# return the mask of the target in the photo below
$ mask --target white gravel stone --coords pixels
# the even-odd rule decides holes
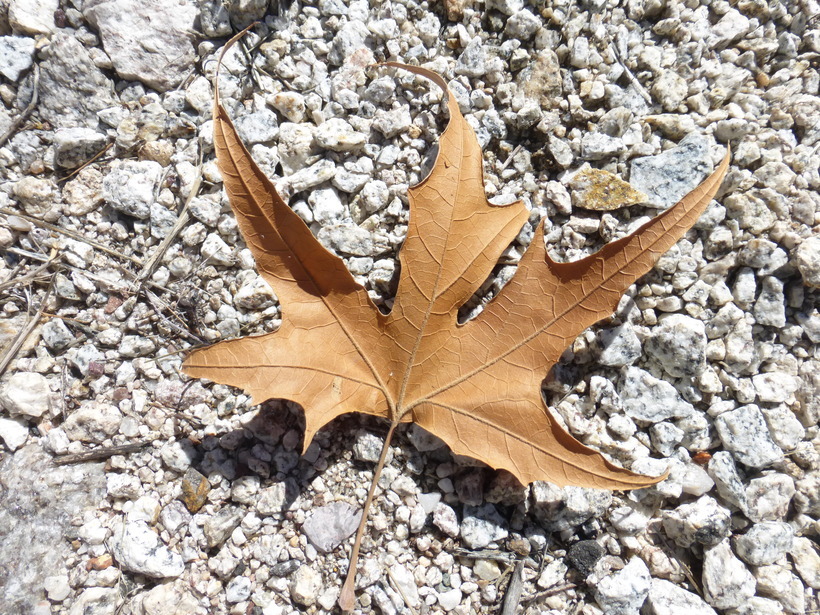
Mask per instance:
[[[735,457],[740,463],[755,468],[761,468],[773,463],[782,457],[782,452],[772,439],[762,413],[758,406],[750,404],[728,412],[724,412],[715,419],[715,426],[723,444]]]
[[[786,373],[780,372],[767,372],[752,376],[752,380],[759,401],[765,403],[779,403],[788,402],[799,387],[799,383],[796,378]]]
[[[151,205],[154,201],[155,194],[162,172],[162,167],[154,161],[115,161],[112,165],[111,170],[105,177],[103,181],[103,197],[108,205],[119,211],[139,219],[149,218]]]
[[[703,586],[706,601],[715,608],[724,609],[736,608],[741,605],[755,594],[755,579],[742,562],[736,558],[732,552],[728,539],[715,545],[704,549]]]
[[[82,591],[73,602],[67,615],[115,615],[118,607],[121,601],[119,590],[102,587],[90,587]]]
[[[270,285],[260,276],[254,275],[245,279],[245,280],[234,296],[234,306],[249,310],[263,310],[273,305],[278,300]]]
[[[762,522],[754,525],[744,534],[735,539],[735,550],[741,559],[752,565],[757,566],[773,564],[793,548],[794,531],[791,526],[783,522]]]
[[[311,192],[308,198],[308,202],[315,221],[321,224],[331,224],[340,223],[345,216],[345,207],[337,191],[333,188],[321,188]]]
[[[793,479],[788,475],[777,473],[772,473],[750,480],[745,489],[746,507],[744,511],[749,518],[756,522],[785,520],[788,512],[790,503],[795,494],[795,485]]]
[[[241,117],[235,121],[236,128],[242,141],[248,145],[268,142],[274,140],[277,136],[279,132],[278,121],[275,113],[267,108],[262,110],[247,114]]]
[[[194,29],[199,12],[193,2],[185,1],[169,4],[156,0],[91,0],[83,4],[83,14],[99,31],[106,51],[116,71],[123,79],[138,80],[159,91],[164,92],[177,86],[188,73],[196,58],[193,42],[188,33]]]
[[[63,430],[70,440],[94,443],[100,443],[117,432],[124,417],[117,407],[108,404],[93,402],[86,402],[78,409],[71,413],[62,425]]]
[[[16,82],[24,72],[30,68],[33,62],[33,57],[35,49],[35,42],[33,38],[21,36],[0,36],[0,73],[7,79],[12,82]]]
[[[486,547],[491,543],[507,537],[508,533],[503,526],[505,522],[493,504],[486,504],[482,506],[465,506],[463,519],[461,524],[460,531],[462,540],[469,549],[481,549]],[[434,516],[435,524],[435,515],[438,511],[438,507]]]
[[[772,438],[777,445],[785,452],[793,451],[803,440],[806,435],[806,430],[792,410],[785,404],[781,404],[775,407],[767,407],[761,408],[763,413]]]
[[[40,374],[33,372],[18,372],[11,375],[0,390],[0,404],[11,414],[38,418],[48,411],[50,404],[50,389],[47,379]]]
[[[43,586],[48,596],[49,600],[56,602],[61,602],[69,596],[71,589],[69,584],[69,580],[67,575],[60,574],[51,576],[45,578]]]
[[[23,419],[0,417],[0,437],[8,449],[13,452],[22,447],[28,439],[29,431],[28,425]]]
[[[803,240],[794,253],[795,260],[797,267],[801,274],[806,285],[816,288],[820,288],[820,237],[815,235]]]
[[[251,594],[251,581],[248,577],[242,576],[232,578],[225,591],[226,599],[228,603],[234,604],[247,601]]]
[[[322,581],[321,575],[309,566],[303,565],[298,568],[294,574],[290,586],[290,595],[296,603],[306,607],[312,606],[316,601],[318,592],[321,589]]]
[[[228,266],[233,264],[235,260],[231,249],[219,235],[215,233],[211,233],[205,239],[200,250],[201,256],[210,263],[224,266]]]
[[[209,548],[213,548],[222,545],[241,522],[243,514],[241,510],[233,506],[226,506],[208,518],[203,525],[203,530],[206,541]]]
[[[803,537],[796,537],[789,552],[792,557],[796,570],[805,583],[814,590],[820,590],[820,558],[814,545],[810,539]]]
[[[438,593],[437,597],[439,605],[445,612],[449,612],[455,609],[461,602],[463,595],[461,589],[450,589],[450,590]]]
[[[447,536],[454,537],[459,534],[459,523],[455,511],[449,505],[442,503],[438,503],[433,512],[433,524]]]
[[[730,534],[731,516],[730,511],[718,504],[716,500],[708,496],[702,496],[696,501],[678,506],[675,510],[663,512],[663,525],[667,535],[675,541],[681,547],[687,548],[697,543],[709,546],[716,544],[721,541]]]
[[[287,500],[287,487],[284,482],[280,482],[260,490],[256,504],[256,510],[260,515],[267,516],[282,512],[285,509]]]
[[[691,415],[694,410],[693,406],[682,399],[676,389],[669,383],[656,378],[644,370],[636,367],[628,367],[625,372],[620,389],[620,394],[626,414],[634,419],[654,423],[676,417],[685,417]]]
[[[119,473],[115,473],[106,475],[107,491],[108,495],[113,498],[119,498],[132,499],[138,497],[141,492],[141,484],[138,477],[132,475]]]
[[[780,328],[786,326],[785,302],[783,284],[780,280],[772,276],[766,276],[761,281],[761,291],[755,303],[753,313],[758,324]]]
[[[632,364],[642,355],[643,350],[642,345],[631,324],[625,323],[620,326],[608,329],[601,329],[598,334],[601,350],[598,360],[601,364],[614,367],[620,367]]]
[[[715,610],[696,594],[686,590],[676,584],[664,579],[652,578],[651,585],[644,607],[647,615],[716,615]]]
[[[710,33],[705,42],[710,48],[721,49],[738,40],[750,30],[752,26],[750,20],[744,15],[734,8],[730,8],[721,18],[720,20],[711,27]]]
[[[314,133],[314,137],[318,145],[323,148],[338,152],[348,152],[360,149],[366,143],[367,139],[366,135],[353,129],[353,128],[346,120],[339,118],[331,118],[319,126]]]
[[[55,30],[54,14],[59,7],[59,0],[14,0],[8,5],[8,21],[14,30],[33,35],[44,34],[49,34]]]
[[[304,96],[297,92],[279,92],[268,99],[268,102],[291,122],[300,123],[304,118],[306,108],[305,103]]]
[[[640,557],[632,557],[624,568],[617,572],[602,578],[595,587],[594,592],[595,600],[605,613],[615,615],[637,615],[648,595],[650,588],[651,576],[648,568]]]
[[[173,578],[181,575],[185,567],[182,558],[163,544],[157,534],[143,521],[127,521],[115,530],[111,541],[112,553],[119,564],[126,570],[154,578]]]
[[[679,378],[693,378],[703,371],[706,363],[706,336],[704,322],[681,314],[671,314],[661,318],[658,326],[655,327],[646,342],[646,351],[656,359],[671,376]]]
[[[328,553],[332,551],[355,532],[361,520],[361,511],[346,502],[332,502],[332,503],[316,508],[302,526],[302,530],[309,541],[318,549],[323,552]]]

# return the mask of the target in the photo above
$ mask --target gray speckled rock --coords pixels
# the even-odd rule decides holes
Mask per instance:
[[[703,136],[697,133],[692,133],[683,139],[678,146],[655,156],[636,159],[632,162],[629,182],[632,186],[648,195],[651,204],[662,209],[667,209],[676,203],[699,184],[711,171],[712,167],[709,151],[709,141]]]
[[[302,526],[302,530],[313,545],[322,552],[329,553],[355,532],[361,519],[361,511],[346,502],[333,502],[315,509]]]
[[[35,42],[33,38],[18,36],[2,36],[0,39],[0,73],[10,81],[15,82],[20,78],[21,74],[30,68],[33,62],[33,57],[35,49]]]
[[[160,0],[91,0],[83,4],[83,15],[99,30],[103,45],[117,72],[124,79],[140,81],[157,90],[163,92],[176,87],[190,70],[196,59],[191,33],[199,13],[195,4],[187,0],[171,3]]]
[[[691,415],[694,409],[692,405],[682,399],[676,389],[669,383],[656,378],[644,370],[636,367],[627,367],[621,384],[620,393],[626,414],[635,419],[652,423],[659,422],[674,417],[685,417]]]
[[[716,615],[715,610],[706,603],[696,594],[683,589],[679,585],[664,579],[653,578],[644,608],[646,615]]]
[[[710,458],[708,468],[709,474],[715,482],[715,486],[720,497],[728,503],[742,510],[746,509],[746,492],[743,486],[743,482],[738,474],[734,459],[731,453],[724,451],[719,451]]]
[[[662,318],[657,326],[653,328],[652,332],[645,345],[646,351],[656,359],[667,373],[674,377],[683,378],[693,378],[703,371],[706,363],[706,340],[705,326],[703,322],[682,314],[670,314]]]
[[[726,449],[732,452],[738,462],[754,468],[761,468],[771,464],[782,457],[782,452],[772,439],[762,413],[756,405],[751,404],[720,414],[715,420],[715,427]]]
[[[638,557],[633,557],[623,569],[605,577],[598,582],[594,589],[595,600],[608,615],[636,615],[649,594],[651,578],[647,565]]]
[[[208,548],[213,548],[219,546],[226,540],[241,521],[243,513],[239,508],[231,506],[227,506],[208,518],[203,525],[203,529]]]
[[[667,535],[675,541],[679,546],[687,548],[696,543],[704,545],[715,545],[731,533],[731,522],[730,511],[722,507],[712,498],[704,495],[694,502],[684,504],[671,511],[664,511],[663,516],[663,525]]]
[[[789,475],[778,473],[772,473],[751,480],[745,490],[746,506],[745,513],[752,520],[757,522],[785,520],[789,510],[790,503],[796,492],[794,481]]]
[[[637,336],[632,325],[627,323],[608,329],[599,330],[598,337],[601,349],[598,361],[603,365],[620,367],[632,364],[641,356],[642,352],[641,342]]]
[[[738,607],[755,594],[755,579],[745,566],[732,552],[728,539],[704,550],[704,560],[702,581],[706,600],[712,606],[721,609],[728,609]]]
[[[111,541],[112,553],[119,564],[126,570],[154,578],[171,578],[179,576],[184,570],[184,562],[180,556],[166,547],[161,541],[157,533],[152,530],[145,521],[125,521],[120,529],[115,531]]]
[[[77,39],[72,36],[58,32],[52,38],[50,44],[45,52],[47,57],[41,66],[40,95],[40,103],[38,109],[41,119],[48,121],[56,127],[87,126],[93,128],[98,124],[97,112],[115,104],[113,92],[113,83],[96,67],[87,50]]]
[[[162,167],[154,161],[115,161],[110,172],[106,176],[103,181],[103,196],[108,205],[119,211],[139,219],[145,219],[149,217],[151,212],[151,206],[154,202],[156,190],[162,173]]]
[[[509,534],[504,528],[505,522],[493,504],[486,504],[482,506],[464,506],[464,517],[462,521],[460,531],[462,540],[467,547],[473,549],[481,549],[498,540],[505,538]]]
[[[820,590],[820,557],[813,543],[810,539],[803,537],[798,537],[794,539],[793,544],[789,552],[793,560],[798,573],[805,583],[814,590]]]
[[[740,558],[752,565],[757,566],[773,564],[792,548],[794,537],[794,530],[789,524],[782,522],[762,522],[754,525],[744,534],[735,540],[735,550]]]
[[[54,135],[54,150],[55,162],[62,167],[68,169],[73,169],[88,161],[104,148],[106,140],[105,135],[93,129],[82,127],[58,129]]]

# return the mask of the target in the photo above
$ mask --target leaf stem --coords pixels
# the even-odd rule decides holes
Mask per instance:
[[[338,602],[340,608],[346,613],[351,611],[355,604],[355,593],[354,593],[358,559],[361,543],[368,518],[370,509],[377,485],[383,469],[394,433],[399,423],[398,421],[392,421],[388,432],[385,438],[383,447],[373,476],[368,494],[363,507],[362,514],[351,553],[347,577],[341,591]]]

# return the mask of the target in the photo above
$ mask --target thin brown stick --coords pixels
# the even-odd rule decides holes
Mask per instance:
[[[354,592],[359,552],[371,505],[380,476],[384,467],[392,438],[399,422],[392,422],[386,436],[379,460],[374,472],[369,491],[363,507],[361,520],[356,535],[351,554],[347,577],[341,591],[338,601],[339,606],[343,612],[350,612],[354,607],[356,598]]]
[[[509,584],[506,593],[501,613],[501,615],[515,615],[520,604],[523,587],[523,571],[525,563],[524,559],[517,560],[517,562]]]
[[[539,600],[566,592],[567,591],[577,588],[577,585],[573,583],[567,583],[534,594],[529,596],[523,597],[521,600],[522,603],[527,603]]]
[[[22,276],[12,275],[7,281],[0,283],[0,291],[4,291],[8,288],[24,284],[36,278],[45,270],[57,262],[62,257],[59,253],[37,267],[32,271]]]
[[[147,439],[138,442],[115,446],[100,448],[82,453],[61,455],[54,458],[55,465],[63,465],[81,463],[106,459],[114,455],[119,455],[131,453],[139,451],[151,443],[154,439]]]
[[[26,324],[13,341],[0,361],[0,376],[4,373],[6,369],[37,325],[45,309],[46,304],[53,290],[56,273],[52,276],[50,284],[40,302],[40,307],[37,312]]]
[[[0,208],[0,213],[20,217],[35,225],[57,233],[62,234],[78,241],[86,243],[110,255],[123,260],[129,261],[141,267],[143,266],[143,262],[139,259],[122,253],[112,249],[92,239],[88,238],[77,232],[62,228],[21,212],[16,211],[8,208]]]
[[[95,154],[89,159],[83,163],[66,176],[57,180],[57,183],[65,182],[69,180],[80,172],[85,168],[96,161],[112,147],[114,143],[107,143],[105,147]]]
[[[37,105],[39,96],[39,87],[40,71],[39,66],[35,63],[34,65],[32,93],[32,99],[23,111],[12,122],[6,131],[0,137],[0,147],[2,147],[16,132]]]
[[[198,195],[202,179],[202,172],[201,151],[200,153],[200,161],[195,180],[192,183],[188,198],[187,198],[174,226],[155,250],[152,255],[144,264],[141,271],[135,279],[135,283],[141,286],[145,280],[153,274],[162,258],[177,235],[190,220],[190,216],[188,210],[193,199]]]

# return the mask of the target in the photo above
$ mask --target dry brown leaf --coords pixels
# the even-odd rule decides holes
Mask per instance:
[[[390,438],[397,424],[412,421],[444,440],[454,452],[512,472],[523,484],[542,479],[563,485],[616,489],[643,488],[660,480],[620,469],[567,433],[550,414],[541,395],[541,382],[565,349],[585,328],[612,314],[623,292],[690,228],[717,191],[728,166],[728,154],[715,173],[681,201],[628,236],[579,261],[558,264],[548,257],[541,224],[510,283],[473,319],[459,326],[456,312],[482,284],[529,216],[522,202],[497,207],[488,202],[483,189],[482,154],[476,138],[440,76],[425,69],[392,64],[431,79],[446,92],[450,121],[441,138],[439,155],[428,178],[409,189],[410,217],[406,240],[400,252],[401,276],[392,312],[383,315],[337,257],[325,250],[257,167],[216,95],[214,110],[214,140],[221,174],[240,228],[260,272],[276,292],[282,305],[282,325],[275,333],[226,341],[192,352],[182,367],[187,374],[244,389],[256,404],[275,397],[294,401],[304,406],[306,419],[305,448],[317,430],[339,415],[358,411],[390,420]],[[350,576],[342,597],[343,606],[353,606]],[[350,566],[355,569],[358,538]]]

